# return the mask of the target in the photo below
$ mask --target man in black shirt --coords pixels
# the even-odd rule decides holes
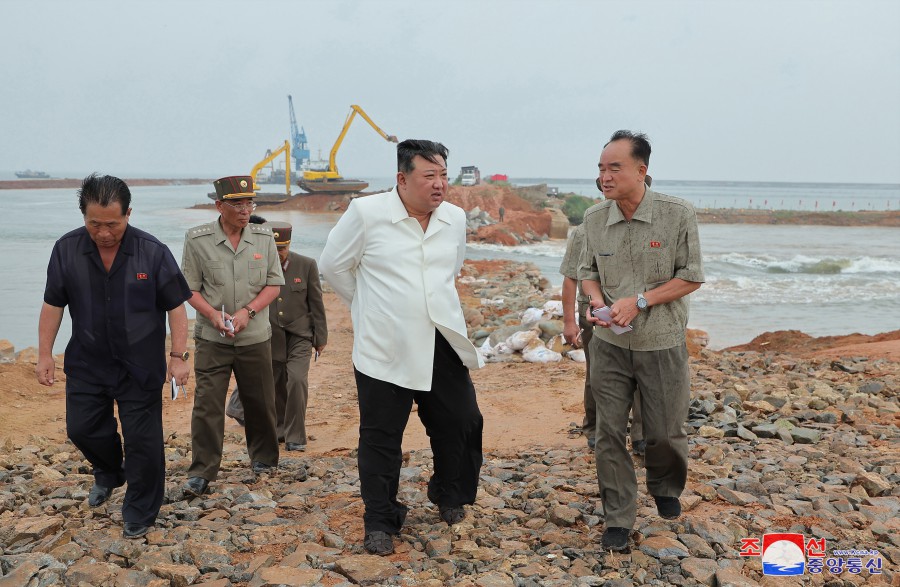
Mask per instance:
[[[56,242],[51,255],[39,325],[39,357],[35,372],[39,383],[49,386],[55,382],[55,364],[52,351],[66,305],[72,320],[72,335],[65,352],[67,435],[93,466],[95,482],[89,494],[89,504],[94,508],[108,500],[113,488],[128,484],[122,507],[125,538],[137,538],[146,534],[154,524],[163,500],[165,469],[162,420],[162,384],[169,380],[184,385],[189,377],[186,310],[183,304],[192,294],[169,249],[150,234],[128,225],[131,195],[126,183],[116,177],[91,175],[84,180],[78,194],[85,225],[63,236]],[[167,313],[172,336],[172,346],[167,367],[165,347]],[[114,415],[113,402],[117,404],[124,440],[124,454]]]

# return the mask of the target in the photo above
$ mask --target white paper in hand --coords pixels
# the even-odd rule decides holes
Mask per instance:
[[[592,315],[601,320],[610,324],[609,329],[618,335],[632,331],[633,327],[630,325],[623,327],[614,323],[610,314],[610,308],[606,306],[592,310]]]

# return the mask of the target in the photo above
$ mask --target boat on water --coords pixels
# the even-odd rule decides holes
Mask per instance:
[[[300,188],[309,193],[330,195],[339,194],[350,194],[360,192],[369,186],[368,182],[356,179],[348,179],[339,177],[337,178],[305,179],[303,178],[298,179],[297,184]]]
[[[271,205],[286,202],[290,197],[284,193],[256,192],[256,195],[253,201],[259,205]],[[217,200],[217,196],[216,192],[209,192],[208,197],[213,200]]]
[[[48,179],[51,177],[48,173],[41,171],[36,171],[28,169],[24,171],[19,171],[15,172],[16,177],[22,179]]]

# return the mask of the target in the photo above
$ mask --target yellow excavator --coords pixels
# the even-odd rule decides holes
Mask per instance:
[[[285,178],[286,194],[289,199],[291,196],[291,164],[290,145],[289,141],[285,140],[283,145],[274,151],[268,150],[264,159],[257,163],[252,169],[250,174],[253,179],[254,185],[254,191],[258,192],[260,188],[258,183],[257,176],[260,171],[282,153],[285,153]]]
[[[338,172],[336,161],[336,155],[349,128],[357,113],[377,132],[387,141],[397,143],[397,136],[387,134],[379,128],[363,110],[359,105],[351,105],[351,110],[335,143],[330,152],[328,169],[324,170],[316,170],[304,171],[302,178],[298,179],[298,185],[305,191],[312,193],[335,194],[342,194],[358,192],[368,187],[368,183],[361,180],[343,178]]]
[[[252,167],[250,174],[253,181],[253,189],[256,193],[255,202],[258,204],[274,204],[286,201],[292,196],[291,191],[291,182],[292,176],[291,171],[290,144],[286,139],[283,145],[274,151],[267,150],[265,158]],[[257,177],[260,171],[282,153],[285,154],[286,167],[285,172],[285,183],[286,189],[285,194],[266,192],[261,192]],[[217,196],[215,192],[207,194],[211,199],[216,200]]]

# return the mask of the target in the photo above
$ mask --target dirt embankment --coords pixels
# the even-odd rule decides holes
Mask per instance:
[[[813,337],[797,330],[786,331],[766,332],[756,337],[748,343],[731,347],[723,350],[736,352],[747,351],[763,352],[767,351],[787,353],[805,356],[835,355],[837,351],[846,356],[856,355],[883,358],[900,362],[900,329],[875,335],[854,334],[838,336]]]

